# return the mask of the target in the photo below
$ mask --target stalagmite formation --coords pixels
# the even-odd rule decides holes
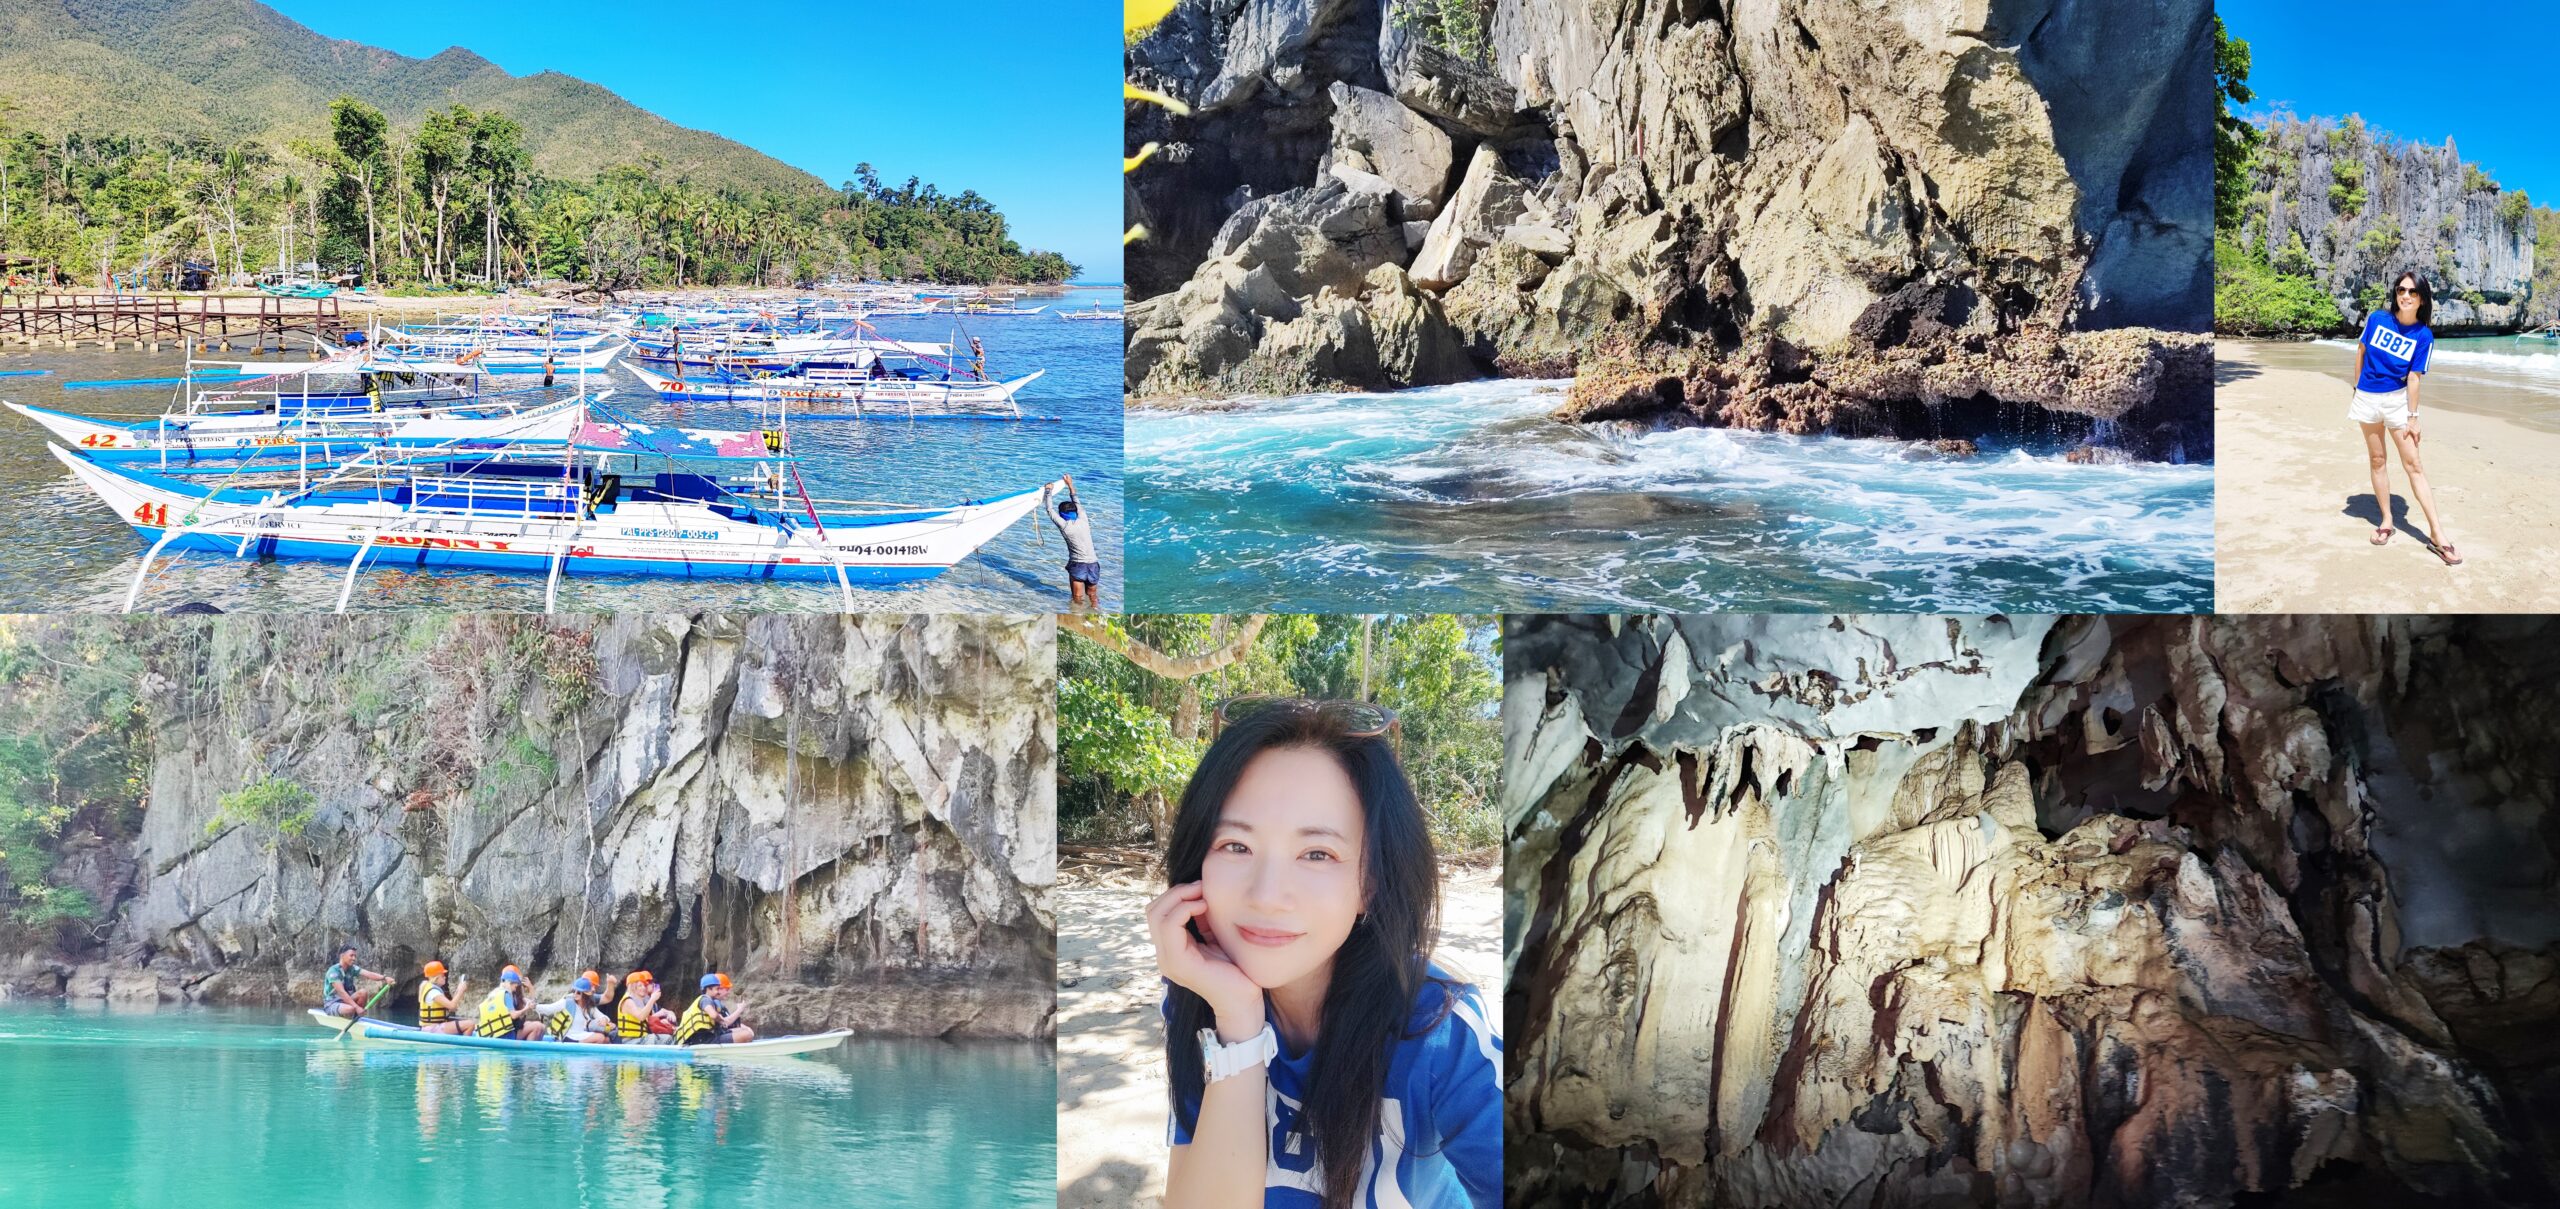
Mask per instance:
[[[2541,1037],[2560,998],[2555,774],[2546,752],[2560,715],[2547,623],[2346,618],[1783,618],[1522,619],[1506,635],[1511,1161],[1515,1204],[2142,1206],[2228,1205],[2271,1194],[2307,1204],[2546,1204],[2560,1117],[2560,1046]]]

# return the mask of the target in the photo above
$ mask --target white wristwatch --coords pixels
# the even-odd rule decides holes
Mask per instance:
[[[1278,1053],[1277,1037],[1267,1022],[1260,1032],[1247,1040],[1230,1045],[1221,1045],[1215,1028],[1201,1028],[1199,1036],[1207,1083],[1212,1084],[1264,1064]]]

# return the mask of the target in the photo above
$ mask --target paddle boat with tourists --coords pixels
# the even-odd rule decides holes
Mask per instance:
[[[767,1038],[719,1045],[591,1045],[562,1041],[483,1037],[424,1031],[418,1027],[370,1017],[347,1019],[316,1009],[305,1009],[310,1021],[356,1042],[413,1045],[524,1056],[572,1058],[617,1061],[694,1063],[748,1061],[817,1053],[836,1047],[853,1034],[849,1029],[816,1034]]]

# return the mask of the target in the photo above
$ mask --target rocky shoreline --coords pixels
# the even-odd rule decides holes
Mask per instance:
[[[1498,376],[1586,378],[1559,418],[1609,415],[1796,432],[1902,436],[1942,428],[1946,411],[2046,413],[2136,457],[2209,456],[2210,403],[2209,7],[2194,0],[2060,8],[2016,29],[1875,22],[1848,5],[1800,0],[1739,12],[1665,0],[1618,6],[1487,3],[1479,30],[1407,25],[1376,1],[1187,3],[1127,53],[1131,79],[1185,101],[1191,115],[1132,105],[1130,138],[1162,147],[1130,180],[1130,217],[1153,233],[1131,249],[1127,388],[1133,397],[1394,389]]]

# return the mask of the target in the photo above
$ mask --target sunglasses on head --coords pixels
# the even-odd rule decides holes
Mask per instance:
[[[1337,700],[1322,700],[1277,696],[1245,696],[1226,700],[1217,706],[1214,715],[1213,739],[1227,725],[1275,712],[1310,715],[1322,719],[1348,737],[1359,738],[1389,736],[1400,745],[1400,723],[1397,713],[1391,708],[1373,703]]]

